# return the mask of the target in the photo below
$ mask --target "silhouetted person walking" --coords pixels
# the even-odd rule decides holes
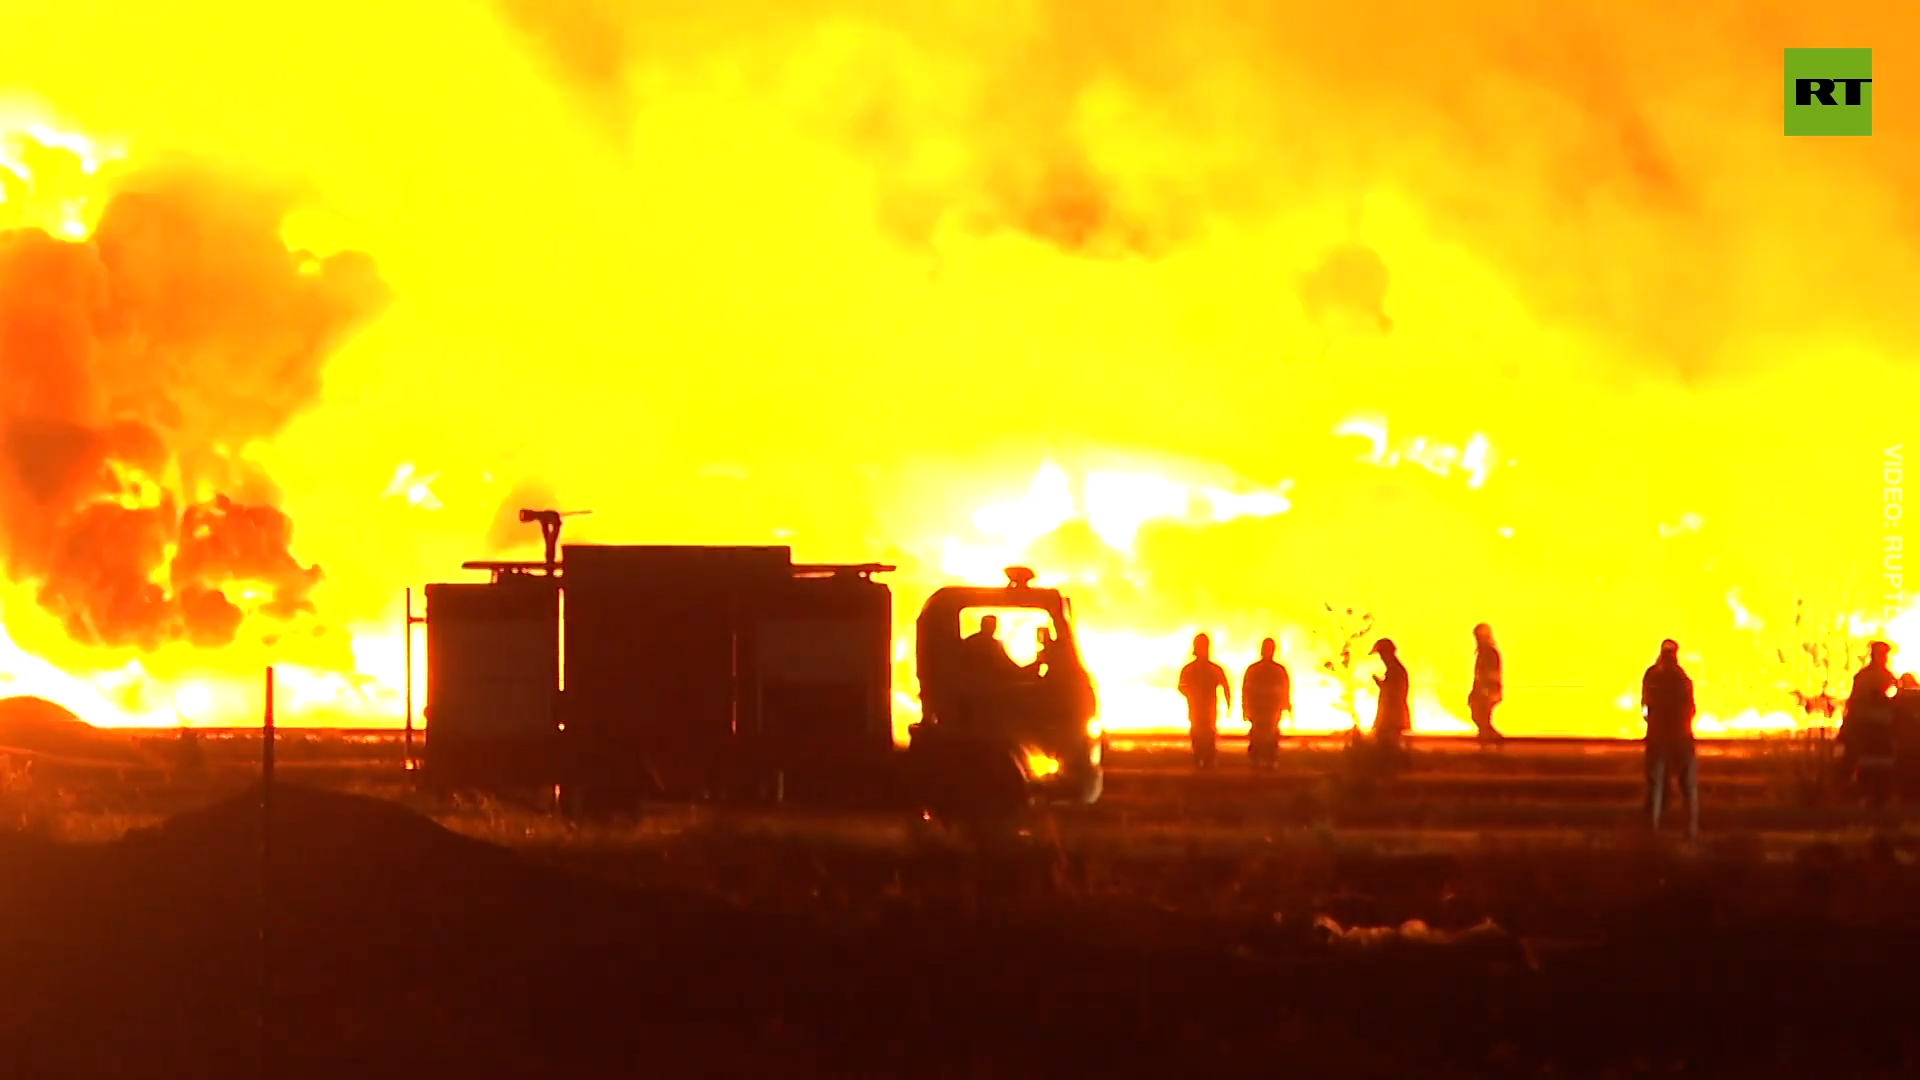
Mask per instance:
[[[1378,747],[1391,756],[1401,749],[1403,738],[1410,728],[1410,676],[1404,664],[1399,660],[1395,643],[1390,638],[1380,638],[1370,651],[1382,659],[1384,673],[1373,677],[1378,691],[1373,734]]]
[[[1643,675],[1641,702],[1646,725],[1645,748],[1649,806],[1653,828],[1658,831],[1663,817],[1668,776],[1678,777],[1688,808],[1687,835],[1690,841],[1698,836],[1697,758],[1692,724],[1696,714],[1693,683],[1679,663],[1677,642],[1663,639],[1657,660]]]
[[[1854,675],[1838,737],[1847,769],[1872,806],[1877,809],[1885,805],[1891,793],[1895,763],[1894,713],[1893,697],[1899,682],[1890,669],[1891,645],[1876,640],[1869,645],[1869,663]]]
[[[1477,730],[1478,739],[1483,746],[1498,745],[1506,740],[1493,726],[1493,710],[1503,699],[1502,661],[1489,625],[1482,622],[1473,628],[1476,647],[1473,682],[1468,700],[1471,718]]]
[[[1277,644],[1273,638],[1263,640],[1259,659],[1244,670],[1242,686],[1242,708],[1249,725],[1249,759],[1256,768],[1270,768],[1276,765],[1282,714],[1291,712],[1290,676],[1285,666],[1276,660]]]
[[[1210,637],[1204,633],[1195,635],[1192,645],[1194,659],[1180,671],[1178,689],[1187,702],[1191,742],[1197,768],[1213,768],[1216,760],[1217,726],[1220,710],[1220,698],[1224,695],[1227,709],[1231,709],[1232,695],[1229,678],[1222,667],[1210,658]]]

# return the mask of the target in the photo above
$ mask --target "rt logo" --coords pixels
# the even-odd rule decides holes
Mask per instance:
[[[1872,132],[1872,49],[1795,49],[1785,49],[1785,136],[1870,136]]]

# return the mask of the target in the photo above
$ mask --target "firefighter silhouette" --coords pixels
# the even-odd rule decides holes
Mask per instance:
[[[1484,746],[1501,744],[1505,739],[1493,726],[1493,710],[1503,699],[1502,659],[1494,640],[1490,625],[1482,623],[1475,626],[1473,632],[1476,646],[1473,680],[1468,700],[1470,712],[1480,743]]]
[[[1402,748],[1403,740],[1411,725],[1410,708],[1410,674],[1398,657],[1396,644],[1389,638],[1380,638],[1369,652],[1380,657],[1384,668],[1383,674],[1373,676],[1378,692],[1373,733],[1374,740],[1381,750],[1393,755]]]
[[[1256,768],[1271,768],[1276,765],[1282,715],[1292,711],[1289,671],[1276,659],[1277,642],[1268,637],[1261,644],[1260,658],[1248,667],[1243,674],[1241,699],[1244,716],[1249,724],[1249,759]]]
[[[1223,668],[1211,659],[1211,644],[1209,635],[1202,633],[1195,636],[1192,643],[1193,660],[1180,671],[1178,688],[1187,703],[1190,738],[1196,766],[1203,769],[1212,768],[1216,762],[1217,730],[1222,695],[1229,710],[1232,704],[1232,693],[1229,680]]]
[[[1883,640],[1870,643],[1868,663],[1854,675],[1837,739],[1841,746],[1845,767],[1870,804],[1878,809],[1890,798],[1895,765],[1894,696],[1899,682],[1890,668],[1891,645]]]
[[[1641,704],[1646,725],[1645,744],[1647,779],[1647,802],[1653,828],[1657,831],[1662,821],[1669,778],[1677,778],[1688,806],[1687,836],[1691,839],[1698,837],[1698,813],[1697,758],[1693,728],[1696,711],[1693,682],[1679,663],[1677,642],[1663,639],[1657,659],[1643,674]]]

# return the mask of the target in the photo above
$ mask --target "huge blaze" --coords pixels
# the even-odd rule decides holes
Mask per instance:
[[[1324,671],[1348,634],[1391,634],[1414,675],[1416,731],[1462,729],[1475,623],[1491,623],[1507,660],[1506,728],[1517,733],[1635,733],[1631,696],[1661,637],[1679,638],[1711,731],[1790,726],[1875,632],[1920,647],[1903,579],[1901,500],[1918,319],[1907,296],[1920,248],[1914,109],[1895,79],[1878,85],[1875,138],[1782,137],[1781,48],[1865,44],[1889,73],[1915,64],[1920,17],[1905,4],[1602,6],[1244,3],[607,2],[75,3],[0,11],[0,692],[40,692],[98,723],[251,723],[260,664],[279,663],[295,723],[398,722],[403,586],[444,577],[463,559],[533,550],[518,506],[593,509],[568,534],[616,542],[791,543],[806,560],[897,561],[902,627],[930,588],[1024,561],[1070,589],[1111,730],[1179,726],[1173,679],[1197,630],[1236,668],[1272,635],[1295,674],[1300,727],[1331,730],[1368,715],[1371,663]]]

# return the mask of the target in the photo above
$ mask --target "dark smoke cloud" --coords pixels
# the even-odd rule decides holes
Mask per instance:
[[[293,522],[272,504],[278,495],[269,477],[239,455],[247,445],[270,437],[319,397],[322,363],[350,332],[381,310],[389,297],[369,258],[354,252],[319,258],[288,250],[278,235],[291,200],[284,194],[183,170],[132,178],[113,196],[89,241],[69,243],[34,229],[0,232],[0,559],[10,580],[34,583],[39,600],[80,643],[151,649],[175,640],[213,648],[235,640],[244,619],[242,589],[260,594],[250,606],[266,619],[286,619],[307,610],[321,572],[291,555]]]

